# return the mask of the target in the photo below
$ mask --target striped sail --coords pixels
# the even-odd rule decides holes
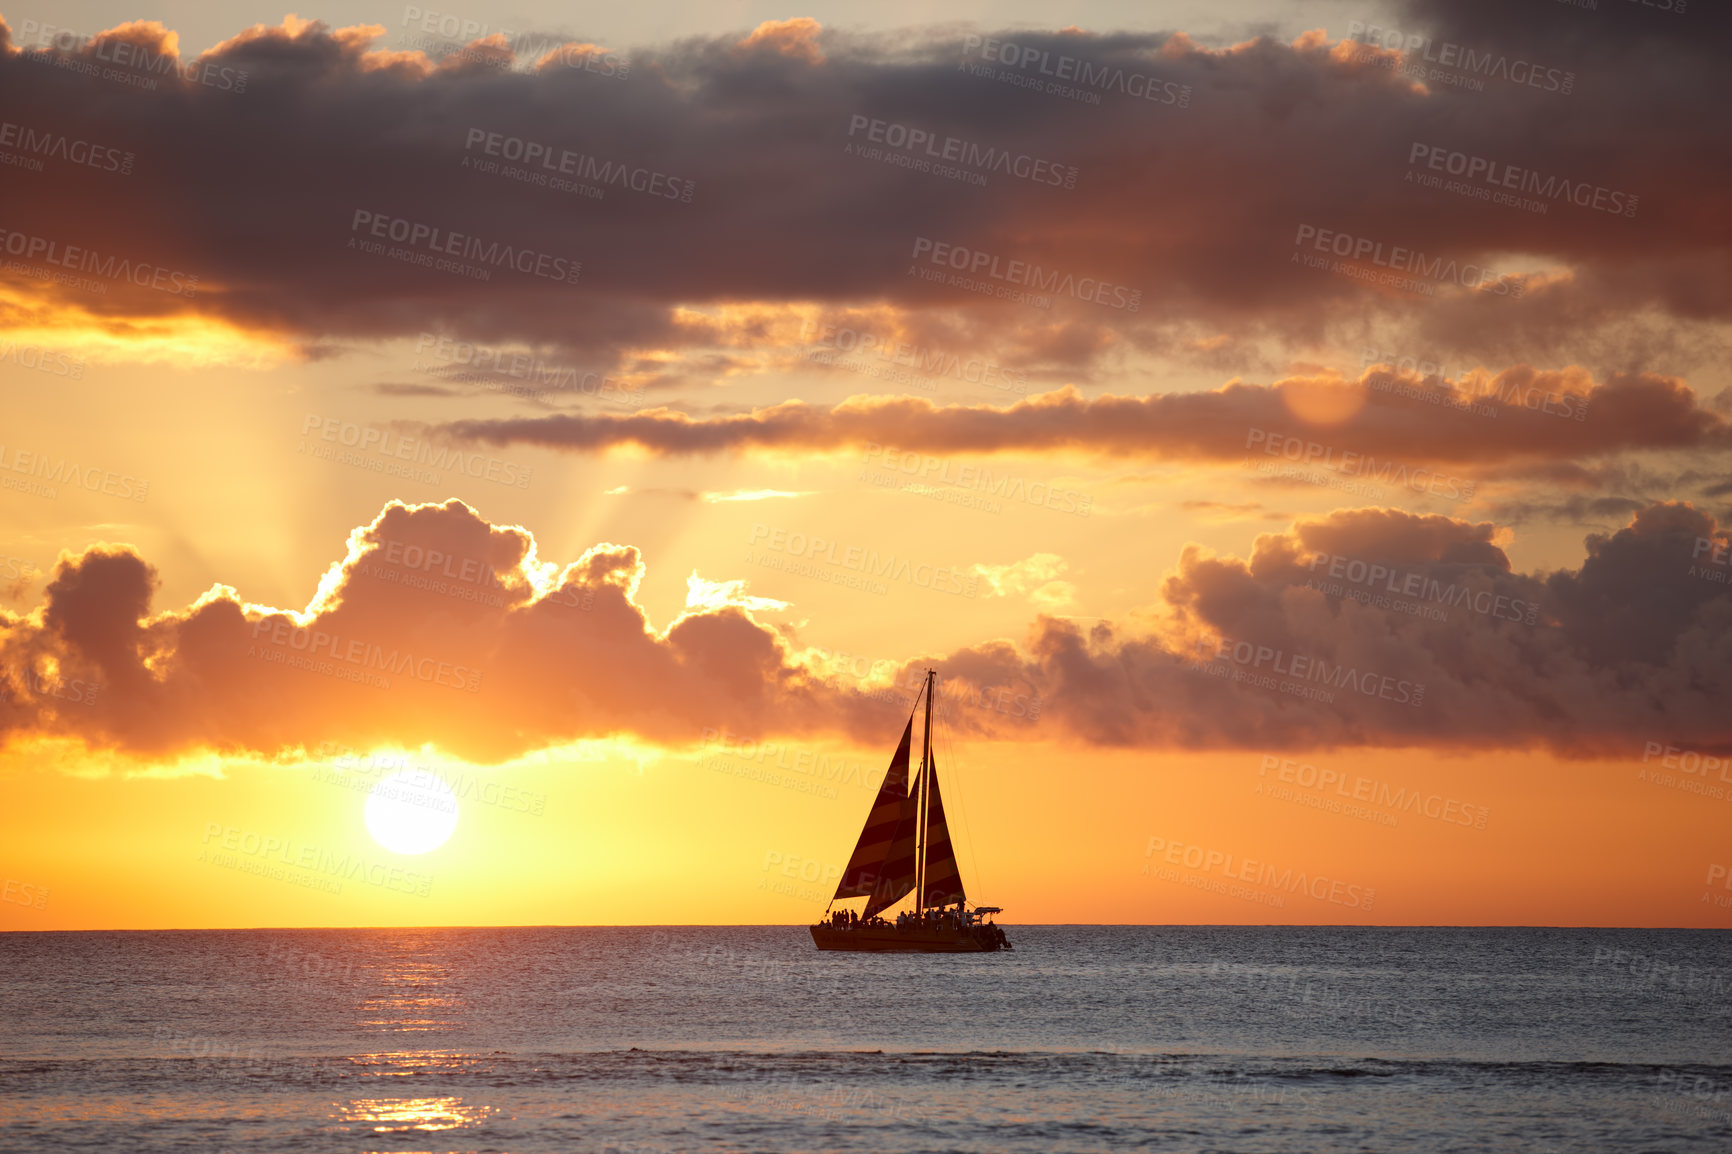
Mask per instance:
[[[868,919],[914,890],[916,879],[916,833],[918,810],[918,793],[913,793],[904,799],[895,832],[880,870],[877,887],[861,916]]]
[[[884,866],[910,808],[909,773],[912,721],[911,717],[869,814],[859,840],[835,892],[835,899],[877,895],[885,878]],[[912,857],[910,853],[909,885],[884,904],[889,904],[912,889]],[[910,840],[912,836],[911,819],[908,826]]]
[[[936,769],[936,751],[929,755],[928,774],[928,812],[924,899],[923,906],[943,906],[965,901],[965,893],[944,813]]]

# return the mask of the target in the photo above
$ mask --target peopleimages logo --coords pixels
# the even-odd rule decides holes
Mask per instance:
[[[1632,218],[1636,215],[1638,196],[1582,182],[1553,176],[1543,177],[1536,171],[1451,150],[1444,146],[1413,142],[1410,147],[1409,164],[1422,163],[1431,170],[1480,181],[1499,188],[1514,190],[1555,201],[1561,197],[1574,205]]]
[[[235,69],[210,61],[196,60],[183,64],[175,52],[158,53],[124,39],[108,38],[98,42],[93,35],[26,19],[22,21],[13,43],[27,52],[31,47],[59,54],[74,53],[94,44],[90,51],[94,59],[142,74],[141,79],[173,75],[203,86],[239,94],[245,92],[249,73],[244,69]],[[110,79],[121,79],[91,63],[62,56],[56,63],[88,75],[101,75]],[[154,90],[156,80],[150,78],[146,85],[134,85]]]
[[[1539,604],[1486,590],[1475,590],[1453,583],[1446,585],[1424,572],[1414,571],[1405,572],[1392,565],[1321,552],[1311,558],[1309,569],[1314,575],[1322,565],[1328,577],[1400,597],[1407,597],[1451,607],[1464,607],[1488,617],[1534,625],[1537,621]],[[1391,607],[1427,617],[1399,600],[1391,602],[1379,597],[1374,600],[1381,607]],[[1326,586],[1312,579],[1306,585],[1329,594],[1344,595],[1340,586]],[[1360,596],[1353,598],[1364,603],[1374,603],[1372,598]]]
[[[136,478],[128,474],[118,474],[101,466],[83,466],[71,458],[63,457],[56,459],[48,453],[14,448],[9,454],[6,445],[0,442],[0,473],[13,472],[48,482],[53,486],[68,486],[137,502],[147,500],[150,481]],[[58,496],[58,489],[27,484],[53,499]]]
[[[14,364],[21,368],[29,369],[75,380],[82,379],[86,366],[81,357],[46,349],[38,345],[18,345],[13,341],[6,341],[0,348],[0,364]]]
[[[1341,451],[1338,458],[1335,447],[1257,428],[1249,428],[1245,448],[1262,445],[1265,454],[1304,464],[1314,464],[1337,473],[1404,487],[1414,492],[1460,500],[1474,496],[1475,482],[1423,468],[1412,469],[1408,465],[1385,459],[1380,465],[1374,457],[1354,451]]]
[[[337,455],[328,458],[389,474],[398,468],[421,473],[416,467],[423,465],[452,470],[474,479],[483,479],[512,487],[527,488],[533,475],[533,467],[460,449],[423,438],[410,437],[390,430],[310,413],[304,416],[302,434],[302,453],[307,451],[307,443],[316,429],[321,440],[355,450],[352,460]],[[427,473],[416,478],[438,483],[438,475]],[[314,445],[312,455],[321,456],[318,446]],[[395,466],[397,461],[410,462],[408,466]]]
[[[1140,307],[1142,292],[1092,277],[1077,278],[1070,274],[1020,260],[1002,261],[998,255],[917,236],[913,247],[912,258],[975,276],[983,276],[1037,292],[1070,296],[1075,299],[1135,313]]]
[[[593,371],[580,372],[575,367],[551,363],[528,351],[462,341],[423,331],[416,340],[414,370],[444,375],[446,380],[475,382],[492,391],[508,391],[518,395],[537,396],[544,390],[570,390],[639,409],[648,402],[641,388],[620,378],[608,377]],[[500,376],[528,383],[522,387],[506,388],[496,380]],[[430,367],[422,366],[422,354],[428,353],[442,365]],[[469,372],[449,372],[456,365]]]
[[[101,683],[80,679],[64,680],[58,677],[39,674],[26,665],[20,671],[24,685],[30,692],[38,697],[50,697],[76,704],[95,705]]]
[[[417,544],[388,539],[384,543],[383,560],[390,565],[442,576],[450,580],[475,584],[488,589],[510,592],[510,588],[499,578],[491,562],[485,559],[458,556]],[[379,556],[375,547],[374,556]]]
[[[351,570],[355,576],[372,578],[401,585],[416,590],[502,609],[509,598],[516,599],[517,593],[500,580],[490,563],[480,559],[456,557],[438,550],[391,541],[383,552],[384,564],[380,563],[381,551],[376,547]]]
[[[1517,84],[1566,95],[1572,93],[1575,76],[1573,72],[1543,66],[1520,59],[1511,60],[1507,53],[1480,52],[1451,41],[1436,41],[1429,36],[1350,21],[1347,34],[1348,41],[1401,54],[1412,63],[1416,76],[1425,75],[1424,64],[1436,64],[1480,78],[1499,78]],[[1436,79],[1445,80],[1445,76],[1437,74]]]
[[[1273,768],[1279,782],[1324,792],[1333,783],[1336,795],[1351,801],[1364,802],[1398,812],[1407,811],[1446,823],[1485,829],[1490,809],[1437,794],[1426,794],[1417,789],[1412,791],[1360,775],[1355,777],[1350,792],[1346,774],[1341,771],[1269,755],[1263,755],[1258,777],[1265,777]]]
[[[1249,671],[1246,677],[1234,678],[1275,687],[1274,676],[1295,679],[1282,684],[1283,692],[1294,691],[1296,696],[1320,696],[1308,683],[1314,683],[1363,695],[1415,706],[1423,705],[1425,685],[1361,670],[1319,657],[1287,653],[1269,646],[1223,638],[1217,642],[1199,642],[1199,651],[1216,660],[1229,661]],[[1271,676],[1259,674],[1266,665]],[[1333,695],[1322,695],[1332,702]]]
[[[538,817],[543,815],[548,795],[459,772],[454,776],[420,765],[401,754],[361,754],[351,751],[333,759],[331,767],[316,767],[311,780],[449,814],[465,800]]]
[[[995,475],[991,469],[974,464],[961,465],[953,470],[954,462],[943,458],[868,441],[863,462],[869,467],[876,464],[922,482],[939,483],[961,490],[976,491],[996,497],[1087,517],[1090,513],[1092,496],[1039,481],[1026,484],[1022,477],[1002,474]]]
[[[45,575],[45,570],[23,559],[10,556],[0,557],[0,580],[29,582]]]
[[[802,330],[802,338],[812,340],[816,347],[806,353],[807,360],[832,366],[871,372],[874,367],[865,358],[869,355],[896,370],[908,370],[896,374],[897,378],[924,388],[934,387],[929,383],[921,386],[920,379],[941,376],[1019,394],[1027,394],[1026,370],[1009,370],[975,356],[962,355],[912,344],[879,334],[827,323],[815,325],[808,321]],[[860,360],[851,362],[845,355],[858,352]]]
[[[1383,242],[1318,227],[1310,224],[1300,224],[1296,233],[1294,247],[1301,248],[1308,240],[1315,251],[1328,253],[1345,260],[1363,262],[1398,273],[1409,274],[1442,283],[1454,283],[1469,288],[1478,289],[1487,286],[1497,295],[1522,296],[1525,286],[1522,281],[1509,278],[1489,268],[1473,264],[1460,264],[1453,258],[1434,257],[1428,260],[1425,254],[1399,245],[1389,245],[1387,251]],[[1301,254],[1294,252],[1292,260],[1298,263]]]
[[[504,27],[494,27],[480,21],[406,5],[400,27],[414,25],[421,35],[407,37],[409,48],[435,48],[448,45],[464,46],[450,55],[465,63],[478,63],[502,70],[508,70],[512,61],[498,56],[497,52],[472,51],[478,41],[489,41],[494,37],[500,37],[507,51],[515,57],[528,58],[540,57],[538,67],[553,62],[613,79],[626,80],[630,71],[629,61],[595,45],[577,43],[555,34],[519,31]],[[490,45],[483,43],[479,47],[485,50]]]
[[[522,164],[527,169],[540,169],[528,175],[540,178],[567,176],[594,182],[598,186],[615,185],[653,197],[691,203],[696,181],[673,177],[656,170],[603,159],[554,145],[473,127],[466,132],[465,153],[478,149],[482,154]],[[546,179],[538,179],[531,183],[546,183]]]
[[[1644,746],[1643,763],[1658,757],[1664,767],[1679,770],[1687,774],[1699,774],[1705,776],[1717,772],[1720,781],[1732,783],[1732,776],[1727,775],[1732,768],[1732,756],[1717,756],[1654,741],[1647,741]]]
[[[1178,107],[1188,107],[1192,94],[1191,87],[1106,64],[1100,64],[1030,46],[1022,46],[976,35],[967,35],[964,42],[964,55],[979,54],[982,60],[995,62],[1024,71],[1032,70],[1040,74],[1106,91],[1117,91],[1129,96]]]
[[[576,284],[581,271],[581,263],[526,248],[486,241],[478,237],[363,209],[355,209],[352,220],[351,233],[365,230],[371,237],[385,239],[414,248],[423,247],[431,253],[473,260],[495,267],[509,267],[521,273],[561,283]],[[355,239],[351,236],[350,246],[355,247]]]
[[[321,629],[294,625],[288,618],[265,616],[254,622],[251,636],[265,644],[314,657],[322,650],[332,661],[342,661],[361,670],[376,670],[397,675],[406,674],[422,682],[475,693],[481,689],[482,671],[430,657],[417,658],[413,652],[394,648],[387,653],[380,644],[351,637],[346,644],[341,636]],[[255,656],[256,646],[249,646],[249,656]]]
[[[205,826],[200,860],[332,892],[340,892],[342,880],[352,880],[421,897],[429,896],[433,876],[345,853],[339,857],[333,850],[310,844],[297,844],[293,838],[272,836],[209,820]],[[287,873],[287,869],[307,871],[305,875]],[[226,858],[218,851],[229,851]]]
[[[1499,408],[1473,403],[1484,398],[1495,398],[1506,408],[1520,408],[1581,422],[1586,420],[1590,402],[1587,396],[1555,390],[1545,390],[1516,374],[1455,376],[1442,364],[1405,355],[1368,348],[1362,352],[1361,371],[1375,365],[1391,367],[1395,373],[1375,373],[1371,379],[1371,388],[1427,401],[1432,404],[1495,419],[1499,413]],[[1453,384],[1451,389],[1414,389],[1401,382],[1397,374],[1412,374],[1424,381],[1436,380]]]
[[[861,761],[827,753],[810,746],[794,746],[768,741],[759,741],[713,727],[705,727],[701,734],[705,752],[713,758],[722,753],[743,762],[754,762],[811,778],[820,778],[837,785],[853,785],[864,790],[878,786],[871,768]]]
[[[0,229],[0,251],[27,261],[41,260],[49,265],[91,274],[110,281],[123,282],[190,299],[197,297],[200,276],[113,254],[105,256],[88,248],[13,230]],[[105,293],[105,287],[90,281],[86,286]]]
[[[858,575],[907,582],[921,588],[974,598],[979,576],[957,568],[888,555],[882,556],[874,549],[842,543],[828,538],[758,523],[753,527],[748,544],[799,560],[827,564]]]
[[[1222,878],[1246,882],[1291,893],[1302,893],[1316,900],[1329,902],[1350,908],[1371,909],[1376,890],[1321,876],[1310,876],[1304,871],[1291,868],[1280,870],[1274,865],[1247,858],[1236,859],[1234,854],[1151,835],[1144,856],[1152,859],[1159,850],[1163,862],[1208,874],[1220,866]]]
[[[911,153],[922,152],[926,158],[951,162],[972,169],[999,173],[1067,189],[1075,188],[1079,169],[1047,160],[946,136],[941,139],[932,131],[854,114],[850,118],[849,138],[863,131],[868,141]]]
[[[1720,583],[1726,583],[1732,570],[1732,559],[1728,559],[1732,543],[1725,540],[1697,537],[1692,551],[1690,575]],[[1706,552],[1707,558],[1702,558]]]
[[[65,160],[73,164],[128,175],[132,174],[134,159],[132,152],[73,138],[45,129],[41,130],[7,121],[0,121],[0,146],[19,149],[21,153]]]
[[[11,878],[5,878],[3,889],[0,889],[0,901],[38,910],[44,910],[50,893],[49,889],[40,885]]]

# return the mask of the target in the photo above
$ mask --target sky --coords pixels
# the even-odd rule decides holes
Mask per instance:
[[[828,903],[928,668],[938,671],[937,758],[968,896],[1024,923],[1732,926],[1731,379],[1725,13],[1705,4],[1532,0],[1342,4],[663,5],[446,9],[351,3],[313,11],[111,2],[0,10],[0,393],[0,929],[809,922]]]

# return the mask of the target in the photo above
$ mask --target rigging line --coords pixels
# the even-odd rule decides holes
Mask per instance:
[[[909,716],[909,720],[911,721],[920,704],[921,698],[925,691],[925,684],[923,680],[921,687],[915,691],[910,705]]]
[[[961,781],[961,763],[956,744],[951,738],[949,730],[949,711],[955,700],[951,700],[939,715],[946,725],[938,730],[938,740],[944,744],[944,756],[953,768],[953,779],[957,784],[956,792],[958,806],[963,818],[964,829],[967,836],[969,853],[975,877],[982,888],[986,890],[986,881],[979,868],[975,845]]]

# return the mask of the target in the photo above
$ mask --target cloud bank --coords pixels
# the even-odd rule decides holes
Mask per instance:
[[[1658,738],[1700,749],[1732,749],[1732,595],[1728,595],[1727,533],[1687,504],[1650,505],[1617,532],[1589,538],[1581,567],[1542,575],[1512,572],[1496,526],[1378,508],[1341,511],[1257,538],[1247,560],[1187,547],[1143,611],[1090,627],[1040,615],[1021,639],[992,639],[949,653],[909,654],[890,688],[835,674],[791,633],[754,617],[762,607],[737,580],[694,579],[692,606],[662,630],[652,627],[634,597],[644,564],[633,547],[599,544],[563,568],[541,560],[527,529],[495,525],[455,499],[436,506],[392,503],[352,537],[305,611],[272,610],[219,585],[185,609],[153,610],[154,569],[129,546],[99,546],[63,556],[34,611],[0,616],[0,647],[6,671],[0,730],[8,743],[53,736],[156,758],[203,752],[294,757],[321,744],[435,746],[476,761],[495,761],[589,737],[621,736],[674,747],[698,743],[706,729],[749,735],[832,733],[875,744],[899,721],[915,671],[933,664],[949,690],[951,724],[978,737],[1149,749],[1387,746],[1481,749],[1544,748],[1568,755],[1624,754]],[[1003,691],[1041,701],[1038,711],[1001,710]],[[1045,577],[1063,570],[1059,557],[1042,555]]]
[[[1210,48],[1179,34],[1097,34],[1074,31],[846,33],[803,20],[631,51],[630,70],[587,66],[613,50],[579,44],[518,59],[498,37],[441,59],[385,48],[386,31],[295,20],[250,29],[190,60],[164,26],[140,20],[57,48],[33,25],[0,29],[0,102],[45,165],[14,174],[5,227],[22,237],[27,265],[0,275],[38,300],[8,306],[41,322],[72,305],[102,317],[202,316],[316,343],[411,335],[432,325],[490,342],[520,341],[605,357],[634,349],[724,345],[750,335],[727,311],[742,302],[884,302],[909,314],[946,308],[970,315],[982,345],[1019,345],[1080,366],[1125,343],[1157,345],[1163,324],[1301,341],[1382,316],[1410,325],[1425,347],[1477,349],[1507,361],[1589,340],[1642,314],[1672,325],[1732,317],[1721,118],[1702,114],[1703,93],[1725,94],[1716,37],[1728,15],[1707,4],[1661,28],[1643,12],[1511,14],[1488,4],[1397,8],[1409,31],[1464,45],[1489,62],[1464,85],[1412,77],[1399,54],[1336,29]],[[1491,171],[1534,173],[1543,214],[1479,197]],[[1420,288],[1372,284],[1306,262],[1345,253],[1363,270],[1412,272]],[[68,161],[52,140],[90,142],[127,158],[125,172]],[[1456,157],[1474,165],[1474,196],[1422,185],[1412,174],[1455,176]],[[142,281],[99,271],[110,258],[153,269]],[[1001,288],[1051,298],[1047,309],[1007,300]],[[962,176],[910,170],[935,156]],[[1592,135],[1555,130],[1563,108]]]

